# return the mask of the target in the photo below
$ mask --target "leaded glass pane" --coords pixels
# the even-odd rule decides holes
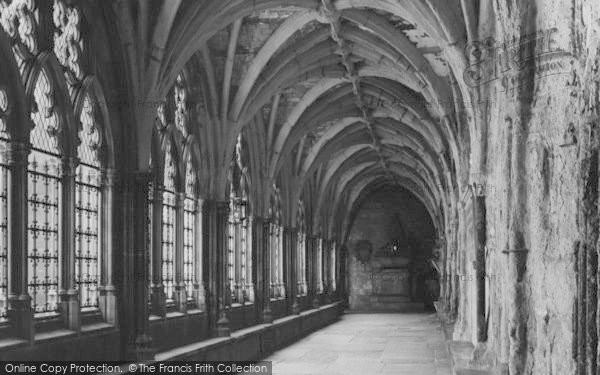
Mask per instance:
[[[58,117],[54,107],[54,95],[53,90],[45,70],[41,70],[34,89],[34,100],[31,117],[35,125],[30,135],[30,140],[34,149],[55,155],[59,155],[57,136],[58,132]]]
[[[78,156],[81,163],[97,168],[101,165],[98,153],[100,142],[100,130],[98,125],[95,120],[94,108],[91,100],[89,96],[86,96],[80,116],[80,121],[82,125],[82,129],[79,134],[81,142],[78,148]]]
[[[59,217],[60,213],[59,198],[61,187],[61,162],[57,139],[58,131],[58,117],[55,111],[54,104],[53,89],[45,71],[41,69],[34,88],[34,102],[32,106],[31,118],[35,125],[30,134],[30,139],[33,149],[29,155],[28,178],[28,250],[27,254],[28,268],[28,291],[32,298],[32,307],[35,313],[47,313],[57,311],[59,268]]]
[[[228,276],[228,280],[231,296],[231,302],[235,303],[239,302],[238,293],[237,294],[238,287],[236,277],[236,245],[237,239],[236,232],[238,231],[239,219],[239,213],[237,209],[237,205],[234,198],[231,198],[228,224],[228,267],[227,271]]]
[[[5,90],[0,87],[0,139],[8,139],[9,137],[7,131],[7,124],[5,119],[8,109],[8,96]],[[3,143],[1,152],[6,150],[6,145]]]
[[[75,279],[80,295],[81,308],[98,308],[99,259],[99,242],[100,222],[99,218],[100,212],[101,191],[100,184],[100,170],[84,165],[80,165],[77,170],[76,185],[76,226]]]
[[[331,283],[332,291],[336,291],[336,276],[337,278],[336,271],[336,245],[337,244],[333,243],[330,250],[331,258],[331,267],[330,271],[331,277]]]
[[[189,300],[193,300],[194,283],[195,275],[195,245],[194,247],[196,233],[195,229],[196,211],[196,203],[194,198],[186,197],[184,205],[184,281],[186,289],[187,299]]]
[[[186,166],[186,196],[184,204],[184,281],[186,288],[187,300],[193,300],[193,296],[195,276],[195,265],[196,253],[195,248],[196,226],[196,201],[195,196],[196,176],[192,164],[188,162]]]
[[[5,161],[6,159],[4,153],[0,153],[0,321],[6,319],[7,315],[8,278],[8,212],[8,179],[9,169]],[[6,142],[0,140],[0,146],[4,151],[7,146]]]
[[[166,299],[169,303],[174,301],[174,257],[175,235],[175,221],[176,207],[175,209],[176,198],[173,192],[164,190],[163,195],[162,220],[162,278]]]
[[[317,292],[322,294],[323,290],[323,266],[322,268],[323,261],[322,256],[323,258],[323,243],[322,239],[319,239],[317,245]]]
[[[297,277],[298,295],[306,295],[307,290],[306,287],[306,237],[305,233],[298,233],[297,258],[297,270],[298,279]]]
[[[0,24],[11,38],[18,40],[21,45],[25,47],[30,54],[35,55],[38,53],[38,46],[37,33],[39,18],[39,12],[36,6],[37,1],[25,0],[0,0]],[[16,53],[15,56],[19,62],[22,60],[20,54]]]
[[[174,300],[174,271],[175,227],[176,205],[175,186],[176,168],[171,151],[171,146],[169,143],[165,151],[165,167],[163,181],[164,188],[163,193],[162,218],[162,280],[167,302],[171,304]]]
[[[276,224],[271,224],[271,298],[282,298],[284,295],[283,273],[282,250],[282,228]]]
[[[28,265],[28,291],[32,298],[32,307],[35,313],[55,312],[57,308],[57,303],[59,260],[59,194],[61,185],[60,178],[60,159],[55,156],[32,149],[29,158],[28,183],[28,251],[27,255]]]
[[[175,115],[175,123],[178,130],[185,136],[187,136],[187,118],[188,114],[187,107],[187,91],[184,82],[182,74],[178,75],[174,89]]]

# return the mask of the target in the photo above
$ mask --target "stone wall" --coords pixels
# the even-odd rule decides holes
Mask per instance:
[[[480,194],[485,195],[485,328],[488,342],[480,343],[473,360],[509,368],[512,374],[573,374],[578,366],[580,373],[595,373],[598,326],[595,313],[597,306],[596,261],[598,179],[599,73],[600,3],[591,1],[577,2],[554,0],[523,2],[495,2],[493,12],[481,25],[480,39],[492,35],[496,49],[507,43],[520,52],[497,76],[473,88],[475,97],[484,97],[485,101],[475,106],[487,149],[483,157],[485,168],[474,180],[481,178]],[[454,339],[479,343],[474,333],[478,324],[472,310],[478,296],[471,293],[478,278],[472,276],[475,245],[464,241],[474,227],[460,226],[456,277],[460,278],[460,306],[454,333]],[[502,56],[487,55],[481,59],[502,60]],[[461,220],[466,219],[465,212],[460,212]]]

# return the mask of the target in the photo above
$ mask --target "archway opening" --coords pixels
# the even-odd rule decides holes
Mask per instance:
[[[411,192],[401,187],[393,185],[387,185],[375,188],[356,207],[347,243],[349,254],[348,260],[349,310],[360,311],[414,311],[431,310],[439,295],[439,275],[435,265],[436,230],[432,219],[423,203]]]

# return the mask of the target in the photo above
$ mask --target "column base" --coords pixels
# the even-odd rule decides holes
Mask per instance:
[[[318,296],[315,296],[312,302],[312,307],[314,308],[318,308],[320,306],[320,302]]]
[[[129,346],[129,356],[132,361],[147,361],[154,360],[155,352],[152,346],[152,339],[149,335],[145,334],[141,334],[136,337],[134,344]]]
[[[175,298],[177,309],[179,312],[186,313],[187,311],[187,298],[186,287],[184,283],[183,285],[179,285],[175,287]]]
[[[117,305],[116,290],[113,285],[99,287],[99,308],[102,314],[103,318],[105,322],[113,325],[117,325]]]
[[[217,322],[217,336],[220,337],[229,337],[231,332],[229,326],[229,320],[225,311],[221,311],[221,313],[218,321]]]
[[[294,301],[292,305],[292,314],[297,315],[299,315],[301,311],[300,309],[300,305],[298,303],[297,299],[294,299]]]
[[[59,296],[59,309],[64,320],[66,328],[73,331],[79,332],[81,325],[80,306],[79,299],[79,295],[78,291],[73,289],[62,293]]]
[[[262,322],[265,324],[269,324],[273,323],[273,319],[274,320],[272,312],[269,306],[268,306],[264,308],[262,312]]]
[[[166,316],[166,297],[164,292],[164,288],[162,284],[155,286],[151,286],[151,309],[150,314],[162,317]]]
[[[13,335],[33,343],[35,333],[34,322],[34,313],[31,307],[31,298],[28,294],[16,297],[9,297],[9,305],[7,313],[8,320],[11,324],[11,330]]]

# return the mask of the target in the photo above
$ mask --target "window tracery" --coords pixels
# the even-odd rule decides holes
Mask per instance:
[[[304,210],[304,206],[301,200],[298,203],[298,228],[297,251],[296,268],[297,266],[297,295],[303,296],[307,294],[306,269],[306,230]]]
[[[80,293],[81,306],[85,308],[98,308],[99,263],[100,255],[100,243],[99,239],[100,229],[101,183],[101,166],[99,154],[100,140],[100,132],[96,122],[91,98],[86,95],[80,116],[82,127],[80,134],[81,143],[78,148],[78,156],[80,160],[76,174],[76,221],[75,280]]]
[[[46,72],[42,69],[35,84],[34,95],[34,101],[31,116],[35,125],[30,134],[30,141],[32,145],[32,150],[29,156],[28,185],[28,291],[32,298],[32,307],[36,313],[56,312],[57,308],[59,269],[59,226],[61,179],[61,155],[58,145],[58,117],[54,107],[53,89]]]
[[[38,46],[37,33],[39,18],[39,10],[37,9],[35,0],[0,0],[0,23],[9,36],[12,38],[15,43],[16,57],[19,63],[22,62],[26,54],[35,56],[38,52]]]

